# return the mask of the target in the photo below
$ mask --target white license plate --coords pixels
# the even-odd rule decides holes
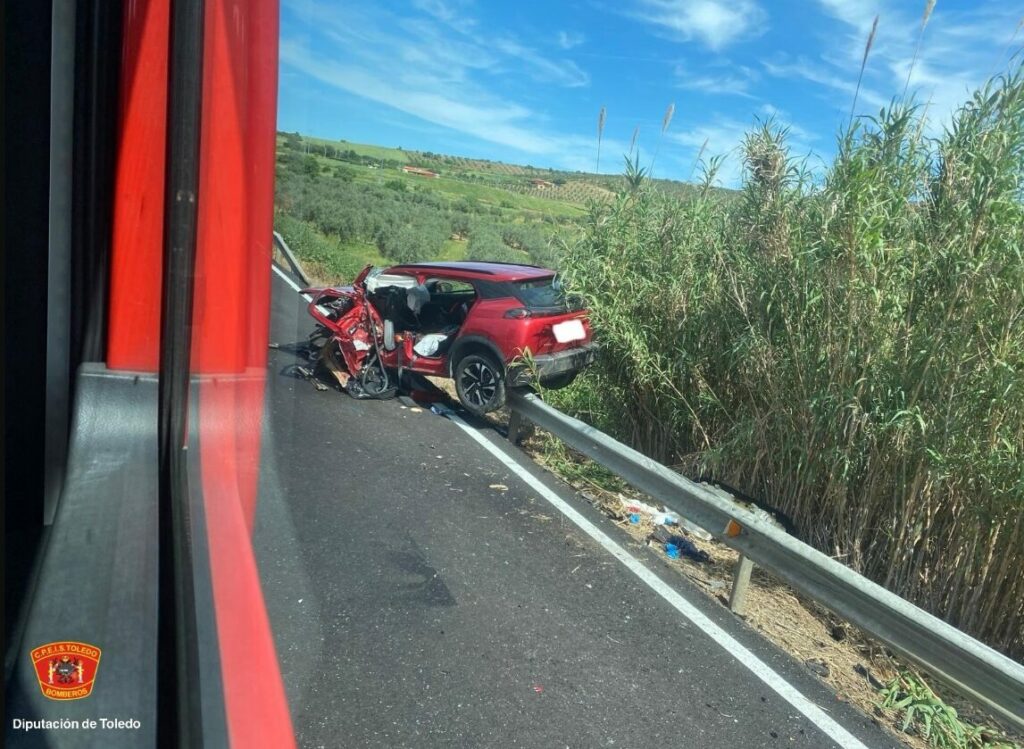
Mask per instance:
[[[555,324],[552,328],[556,341],[560,343],[565,343],[577,340],[581,340],[585,339],[585,331],[582,322],[578,319],[574,319]]]

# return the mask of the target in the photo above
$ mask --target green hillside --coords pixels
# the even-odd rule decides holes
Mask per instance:
[[[277,134],[277,226],[295,250],[324,280],[345,280],[369,262],[472,258],[555,264],[560,241],[577,230],[591,203],[607,203],[624,184],[623,176],[590,174],[314,137],[295,133]],[[666,193],[684,193],[695,189],[690,184],[656,179],[649,184]],[[429,170],[437,176],[407,173],[403,166]]]

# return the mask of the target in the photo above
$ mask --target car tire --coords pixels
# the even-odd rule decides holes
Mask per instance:
[[[556,375],[548,379],[541,380],[540,384],[543,389],[548,390],[558,390],[567,387],[576,379],[578,372],[572,372]]]
[[[480,416],[504,406],[506,398],[506,388],[504,367],[497,365],[491,357],[479,354],[469,354],[458,361],[454,368],[453,375],[457,394],[462,405],[473,414]]]

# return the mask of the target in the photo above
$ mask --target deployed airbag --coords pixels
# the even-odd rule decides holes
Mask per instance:
[[[435,355],[438,351],[441,345],[449,336],[445,334],[436,333],[422,336],[413,347],[414,350],[417,355],[429,357]]]

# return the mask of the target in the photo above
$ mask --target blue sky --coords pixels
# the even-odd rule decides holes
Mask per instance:
[[[657,157],[656,176],[689,179],[698,153],[726,155],[720,182],[733,186],[742,178],[737,146],[757,120],[771,117],[789,128],[792,151],[819,165],[834,153],[835,134],[848,118],[865,41],[876,14],[880,22],[857,104],[857,114],[872,114],[904,90],[919,33],[926,0],[571,0],[567,2],[420,0],[403,3],[355,3],[302,0],[282,0],[278,128],[316,136],[589,172],[595,168],[597,118],[602,105],[607,108],[600,171],[618,172],[636,126],[644,165],[655,150],[665,109],[672,102],[676,110]],[[920,103],[928,102],[929,131],[937,135],[958,105],[1024,42],[1024,31],[1018,32],[1024,3],[938,0],[924,33],[909,87]]]

